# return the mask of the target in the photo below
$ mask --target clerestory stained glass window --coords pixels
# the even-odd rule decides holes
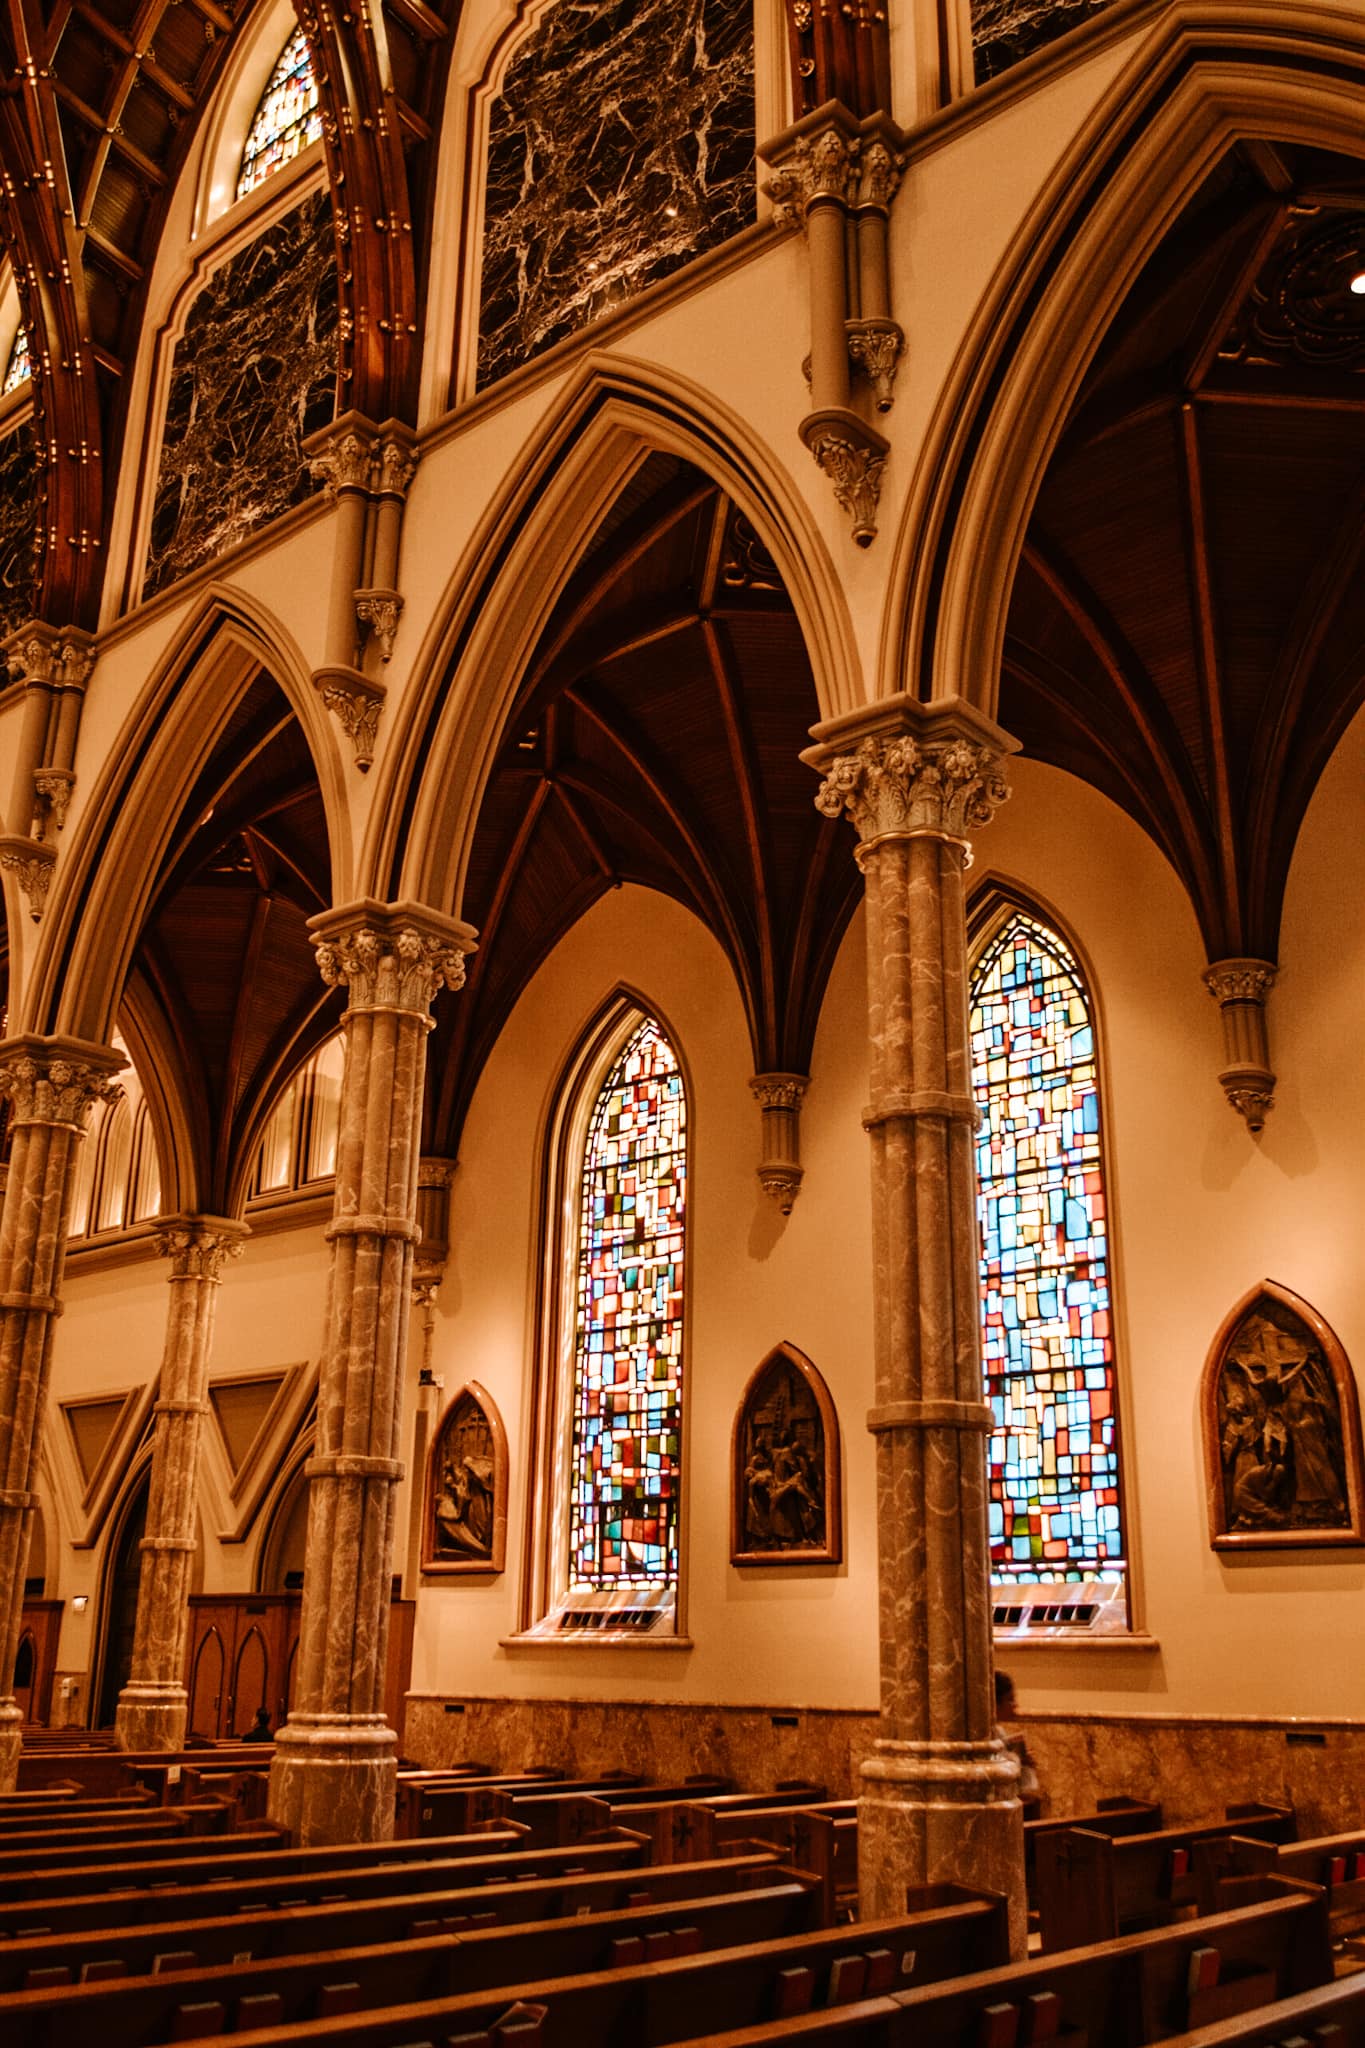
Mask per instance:
[[[243,153],[236,194],[239,199],[255,189],[323,134],[317,82],[306,37],[300,28],[290,37],[274,68],[253,119]]]
[[[1017,911],[989,943],[972,979],[971,1039],[974,1091],[981,1109],[978,1162],[984,1374],[995,1423],[989,1446],[988,1495],[992,1574],[997,1583],[1124,1579],[1109,1257],[1094,1024],[1080,968],[1059,935]]]
[[[678,1576],[680,1449],[682,1414],[684,1230],[686,1199],[686,1100],[678,1060],[658,1023],[647,1017],[632,1034],[610,1069],[591,1114],[584,1153],[579,1210],[568,1567],[571,1589],[674,1588]]]
[[[26,330],[21,324],[16,332],[4,378],[2,395],[8,395],[31,377],[32,371],[30,348]]]

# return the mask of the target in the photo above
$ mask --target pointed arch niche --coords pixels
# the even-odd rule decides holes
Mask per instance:
[[[995,1422],[988,1449],[988,1514],[995,1627],[1016,1641],[1130,1632],[1129,1560],[1125,1528],[1109,1221],[1096,1006],[1076,947],[1040,907],[997,888],[975,908],[969,1002],[973,1091],[981,1110],[977,1149],[983,1375]]]
[[[689,1089],[673,1034],[649,1004],[623,990],[612,999],[572,1056],[555,1096],[547,1135],[540,1332],[528,1558],[523,1607],[523,1639],[683,1645],[683,1506]]]
[[[810,1359],[789,1343],[781,1342],[760,1362],[747,1384],[733,1424],[731,1562],[737,1565],[838,1564],[842,1555],[840,1438],[836,1411],[824,1379]]]
[[[432,1444],[427,1463],[421,1570],[427,1575],[494,1574],[503,1571],[505,1561],[508,1472],[507,1437],[493,1397],[476,1381],[469,1381],[450,1402]]]

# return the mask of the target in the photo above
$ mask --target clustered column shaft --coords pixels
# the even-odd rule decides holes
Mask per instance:
[[[20,1634],[34,1499],[33,1490],[65,1255],[70,1206],[81,1142],[91,1109],[99,1101],[114,1101],[121,1092],[112,1077],[125,1061],[110,1048],[71,1039],[17,1037],[0,1046],[0,1093],[12,1102],[11,1154],[0,1228],[0,1688],[0,1792],[15,1788],[20,1748],[20,1713],[11,1687]]]
[[[226,1258],[240,1252],[245,1226],[221,1217],[186,1217],[165,1220],[156,1231],[157,1250],[171,1261],[170,1300],[159,1397],[156,1404],[146,1532],[143,1538],[133,1654],[129,1680],[121,1691],[116,1714],[116,1742],[124,1750],[176,1750],[184,1745],[189,1700],[184,1682],[192,1562],[196,1547],[196,1508],[200,1445],[218,1285]]]
[[[1016,1945],[1023,1943],[1023,1861],[1017,1761],[995,1738],[984,1440],[992,1422],[981,1382],[974,1135],[977,1116],[970,1085],[964,873],[970,827],[984,823],[1007,794],[1000,761],[1009,741],[980,714],[961,702],[925,706],[903,696],[819,728],[807,760],[826,772],[817,803],[830,816],[847,810],[860,834],[858,857],[866,878],[871,1101],[863,1119],[872,1140],[876,1404],[868,1419],[877,1447],[881,1736],[863,1767],[859,1852],[861,1907],[867,1916],[901,1909],[906,1885],[956,1880],[1008,1893]]]
[[[466,927],[415,906],[366,903],[312,920],[323,979],[349,988],[333,1221],[329,1227],[332,1262],[319,1395],[317,1452],[307,1465],[310,1493],[296,1704],[280,1737],[271,1781],[270,1811],[302,1844],[386,1839],[393,1831],[397,1741],[383,1714],[397,1480],[401,1394],[417,1216],[418,1157],[426,1040],[436,991],[460,986],[473,935]]]

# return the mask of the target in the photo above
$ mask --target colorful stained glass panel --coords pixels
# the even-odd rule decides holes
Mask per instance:
[[[308,44],[301,29],[290,37],[271,75],[252,122],[244,150],[235,194],[239,199],[252,191],[322,135],[322,119],[318,104],[318,88]]]
[[[595,1103],[586,1142],[580,1200],[568,1575],[574,1587],[673,1586],[677,1580],[682,1371],[686,1103],[676,1056],[656,1022],[646,1018],[618,1056]]]
[[[989,1527],[993,1578],[1003,1582],[1121,1578],[1124,1572],[1107,1230],[1093,1021],[1078,966],[1061,939],[1031,918],[1018,912],[990,944],[973,977],[971,1030],[974,1091],[982,1112],[978,1155],[984,1374],[995,1423],[989,1446]]]
[[[21,324],[16,333],[4,379],[2,395],[8,395],[31,377],[32,371],[29,342],[25,328]]]

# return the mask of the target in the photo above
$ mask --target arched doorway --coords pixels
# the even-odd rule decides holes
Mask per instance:
[[[102,1638],[103,1644],[101,1676],[95,1727],[108,1727],[114,1724],[119,1695],[131,1673],[141,1564],[141,1544],[146,1528],[150,1473],[147,1468],[129,1497],[114,1540],[105,1578]]]

